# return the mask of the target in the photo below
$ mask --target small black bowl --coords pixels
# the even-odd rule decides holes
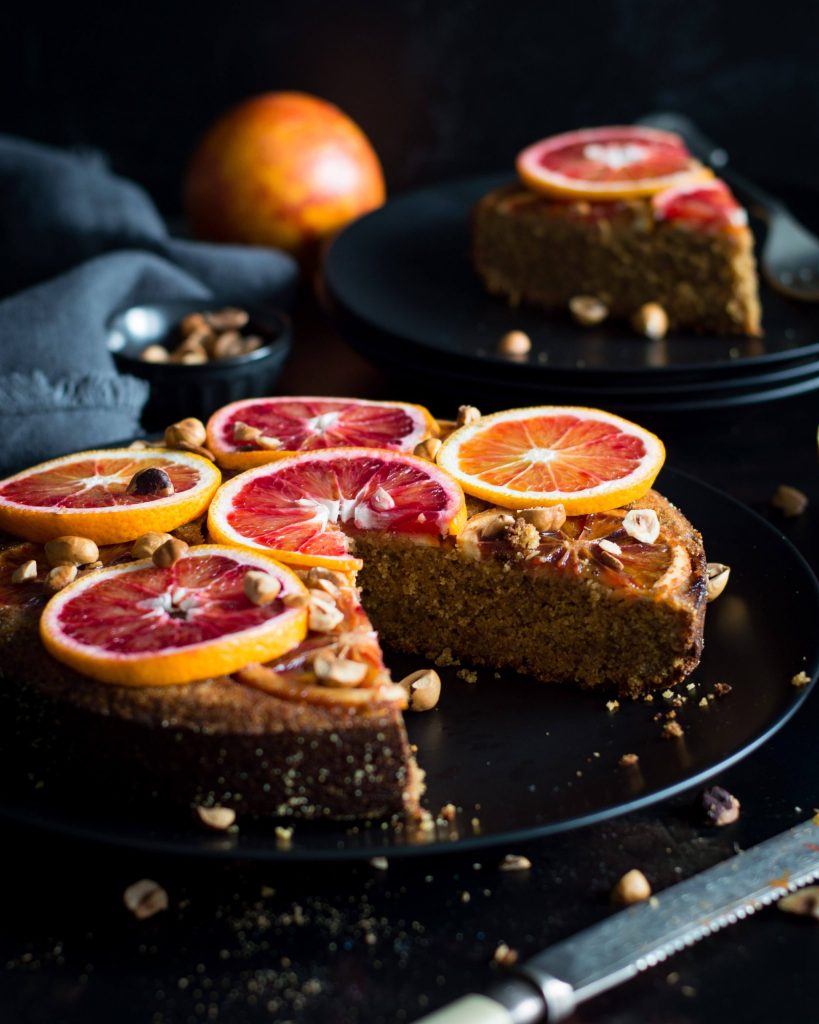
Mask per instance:
[[[119,371],[147,381],[150,386],[150,395],[142,417],[143,427],[149,431],[157,430],[184,417],[195,416],[206,421],[212,412],[229,402],[271,393],[279,378],[291,347],[292,336],[290,320],[284,313],[270,307],[241,305],[249,315],[249,322],[242,332],[260,336],[265,344],[252,352],[237,357],[200,364],[155,363],[141,360],[141,353],[150,344],[163,344],[172,349],[177,341],[176,330],[181,319],[190,313],[214,311],[237,304],[231,301],[192,299],[165,301],[129,307],[114,314],[107,323],[107,344]]]

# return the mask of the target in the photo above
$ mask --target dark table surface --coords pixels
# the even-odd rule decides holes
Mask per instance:
[[[819,804],[819,691],[814,693],[800,712],[771,742],[716,780],[741,799],[739,822],[721,829],[703,827],[693,809],[696,792],[573,834],[475,853],[395,860],[383,871],[364,863],[299,867],[188,860],[81,843],[3,823],[5,892],[0,913],[0,1022],[61,1024],[279,1021],[378,1022],[411,1021],[467,991],[480,991],[500,975],[492,955],[502,941],[525,957],[609,914],[611,885],[629,868],[640,867],[657,891],[808,817]],[[812,988],[819,951],[819,923],[770,909],[700,944],[583,1008],[575,1019],[613,1024],[755,1021],[815,1022],[819,1017]],[[818,396],[698,416],[640,418],[666,440],[669,463],[729,492],[773,522],[819,571],[819,469],[817,459]],[[282,391],[399,398],[380,374],[348,349],[307,300],[296,314],[297,345],[283,381]],[[124,909],[122,895],[128,884],[145,877],[159,881],[169,893],[170,909],[140,923]],[[799,487],[812,501],[804,515],[787,521],[769,505],[769,498],[780,482]],[[497,865],[506,853],[523,853],[533,862],[530,872],[500,872]],[[448,417],[470,395],[453,395],[446,403],[430,388],[433,411]],[[428,394],[400,394],[402,398],[424,402]]]

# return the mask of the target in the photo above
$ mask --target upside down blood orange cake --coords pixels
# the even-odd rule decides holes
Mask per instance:
[[[402,719],[413,681],[392,682],[378,641],[422,655],[515,669],[545,682],[571,682],[635,697],[680,681],[697,665],[702,646],[707,574],[701,537],[684,516],[651,487],[665,457],[661,441],[637,425],[598,410],[542,406],[484,416],[463,406],[457,424],[437,422],[419,406],[337,399],[258,399],[216,412],[207,433],[226,467],[243,456],[251,467],[221,484],[214,462],[188,450],[205,441],[205,426],[191,419],[166,432],[168,447],[107,450],[62,457],[0,482],[0,528],[9,532],[0,555],[0,639],[3,675],[22,726],[66,741],[70,759],[125,764],[132,778],[174,799],[275,815],[352,818],[419,812],[423,773],[415,764]]]
[[[546,139],[525,149],[517,159],[519,182],[494,190],[479,201],[473,215],[473,262],[487,290],[514,305],[524,303],[550,310],[570,309],[584,323],[583,301],[594,300],[594,322],[606,316],[636,319],[645,334],[664,333],[666,326],[717,334],[760,335],[760,313],[752,236],[745,213],[725,184],[689,154],[681,138],[671,133],[640,127],[609,127],[572,132]],[[663,327],[649,326],[643,318],[645,306],[661,311]]]

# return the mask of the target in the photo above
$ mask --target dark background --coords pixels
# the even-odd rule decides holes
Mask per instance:
[[[178,213],[183,170],[196,140],[215,116],[243,97],[272,89],[299,88],[335,102],[361,124],[381,156],[391,191],[467,173],[504,168],[524,144],[547,134],[584,125],[628,121],[653,108],[673,108],[688,113],[730,150],[744,170],[773,185],[806,184],[819,178],[819,76],[816,2],[669,2],[665,0],[562,1],[542,0],[502,3],[491,0],[313,0],[289,3],[256,1],[215,5],[171,2],[161,5],[17,5],[15,14],[5,13],[3,59],[0,63],[0,129],[56,144],[98,146],[109,154],[115,169],[144,183],[168,214]]]

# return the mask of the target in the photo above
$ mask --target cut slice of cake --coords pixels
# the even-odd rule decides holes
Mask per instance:
[[[550,310],[567,310],[577,297],[595,298],[615,319],[633,319],[648,303],[661,306],[670,327],[708,333],[756,336],[761,333],[754,245],[746,214],[725,185],[691,157],[678,136],[643,128],[604,128],[553,137],[525,150],[517,160],[521,181],[494,190],[477,202],[472,219],[472,261],[487,290],[516,306],[522,303]]]

